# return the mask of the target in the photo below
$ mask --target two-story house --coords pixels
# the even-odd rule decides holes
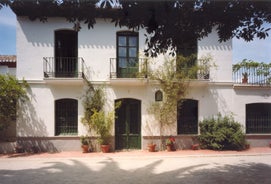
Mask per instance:
[[[154,102],[161,89],[157,83],[152,83],[147,76],[136,76],[136,72],[140,71],[146,60],[144,56],[145,42],[145,29],[132,30],[125,27],[117,27],[108,19],[97,18],[93,29],[88,29],[87,25],[80,24],[81,29],[75,29],[74,24],[67,22],[65,18],[57,17],[49,17],[46,23],[37,20],[33,21],[16,11],[17,17],[17,79],[24,79],[30,84],[29,93],[30,100],[18,110],[19,114],[16,131],[19,144],[39,146],[41,150],[80,150],[79,135],[87,135],[87,130],[81,122],[84,111],[82,104],[82,96],[86,87],[84,80],[88,80],[95,85],[104,85],[107,98],[107,108],[113,110],[114,105],[117,101],[122,100],[122,104],[117,114],[118,118],[114,123],[113,131],[114,143],[113,148],[119,150],[128,148],[135,149],[145,149],[150,139],[155,140],[159,139],[159,128],[148,111],[149,104]],[[216,32],[214,31],[205,38],[195,43],[195,49],[198,59],[210,54],[214,66],[209,68],[209,73],[205,76],[198,77],[190,82],[190,87],[175,124],[166,132],[165,136],[174,135],[179,149],[190,148],[193,136],[199,134],[198,122],[205,118],[220,114],[225,115],[233,114],[234,118],[243,125],[253,146],[266,145],[271,137],[271,86],[252,85],[239,83],[242,76],[233,76],[232,67],[232,40],[220,43]],[[156,58],[149,58],[148,67],[153,68],[164,62],[164,55]],[[249,120],[258,119],[256,123],[250,123]],[[265,120],[258,120],[263,116]]]

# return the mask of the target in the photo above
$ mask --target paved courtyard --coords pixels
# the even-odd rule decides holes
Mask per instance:
[[[137,151],[105,154],[99,153],[92,153],[88,154],[76,153],[45,154],[27,155],[0,155],[0,184],[30,184],[46,184],[50,183],[59,184],[89,183],[132,184],[166,183],[170,184],[179,183],[177,184],[187,183],[192,184],[217,183],[221,184],[226,183],[248,184],[250,183],[271,184],[271,155],[268,149],[266,153],[257,153],[252,151],[248,152],[217,152],[205,153],[201,151],[197,152],[175,152],[171,153],[165,152],[150,153],[143,151]]]

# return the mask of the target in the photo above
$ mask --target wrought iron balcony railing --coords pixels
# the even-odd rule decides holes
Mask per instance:
[[[147,59],[143,58],[128,58],[130,59],[124,58],[110,58],[110,78],[147,78],[149,74],[148,64]],[[190,79],[207,80],[209,79],[209,67],[201,64],[200,66],[191,69],[191,67],[181,68],[183,69],[177,69],[177,72],[182,72],[183,76],[184,76]]]
[[[143,58],[110,58],[110,78],[146,78],[148,75],[148,69],[147,60]]]
[[[44,70],[44,78],[85,78],[86,67],[84,62],[83,58],[79,57],[45,57],[43,58]]]
[[[253,66],[251,67],[241,67],[237,69],[239,70],[233,70],[233,82],[237,84],[251,85],[266,86],[270,86],[271,82],[271,67],[269,66],[257,66],[253,67]]]
[[[185,77],[186,79],[203,80],[209,80],[210,78],[209,69],[207,68],[203,68],[205,67],[200,68],[194,67],[196,68],[186,68],[178,69],[177,72],[180,72],[182,77]]]

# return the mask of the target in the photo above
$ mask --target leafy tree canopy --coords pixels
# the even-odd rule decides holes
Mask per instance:
[[[174,54],[177,48],[183,48],[195,38],[199,40],[205,37],[215,28],[218,34],[220,42],[229,40],[234,37],[241,38],[247,41],[251,41],[256,37],[263,39],[267,37],[270,29],[263,26],[265,22],[271,23],[271,1],[257,1],[249,0],[245,1],[231,0],[224,1],[216,0],[193,0],[189,1],[185,0],[160,0],[156,1],[130,0],[116,0],[122,5],[117,8],[113,7],[97,7],[97,2],[106,1],[104,0],[34,0],[25,1],[21,0],[2,0],[0,3],[0,8],[8,4],[18,16],[27,16],[32,20],[38,19],[45,22],[49,16],[59,16],[64,17],[69,21],[74,23],[79,22],[87,24],[89,28],[93,27],[95,23],[95,18],[109,18],[114,22],[116,26],[126,26],[132,29],[144,28],[147,30],[146,41],[147,47],[145,51],[146,55],[155,56],[160,53],[165,53],[169,48]]]

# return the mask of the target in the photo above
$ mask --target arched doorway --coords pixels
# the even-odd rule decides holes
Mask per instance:
[[[116,110],[115,131],[115,146],[116,150],[127,149],[141,149],[141,102],[142,101],[134,99],[127,98],[123,99],[119,99],[115,101],[115,104],[120,101],[121,101],[121,106],[117,109]]]

